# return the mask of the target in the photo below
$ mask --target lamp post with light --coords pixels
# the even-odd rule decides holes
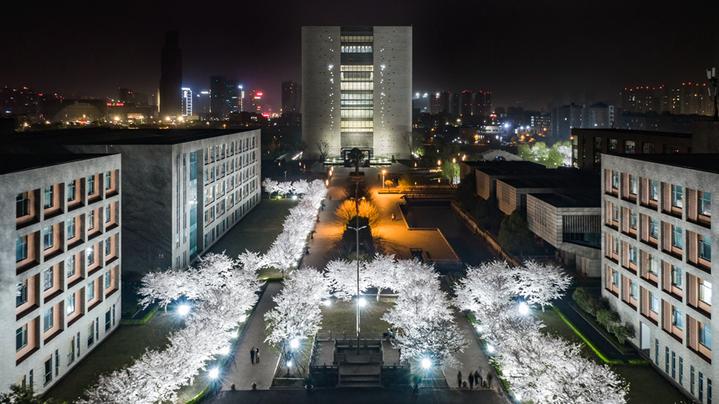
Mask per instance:
[[[360,274],[359,251],[359,232],[367,227],[367,225],[359,227],[359,199],[357,198],[358,194],[358,183],[355,183],[355,194],[356,214],[355,218],[356,220],[355,227],[348,226],[348,229],[355,231],[356,235],[356,294],[357,298],[356,305],[356,328],[357,350],[359,353],[360,333],[360,300],[361,302],[360,293]]]
[[[382,169],[381,174],[382,172],[382,188],[385,188],[385,176],[387,171],[386,169]]]

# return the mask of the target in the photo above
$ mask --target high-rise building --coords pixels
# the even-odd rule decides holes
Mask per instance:
[[[677,113],[685,114],[710,115],[713,113],[713,107],[710,99],[708,95],[706,83],[692,82],[682,82],[680,87],[675,92],[678,96],[679,111]]]
[[[619,315],[621,324],[627,324],[634,331],[628,339],[656,369],[698,403],[712,403],[712,381],[719,380],[719,368],[713,361],[713,336],[719,332],[714,308],[719,305],[719,298],[713,296],[712,285],[719,282],[719,271],[717,245],[717,210],[719,190],[718,154],[644,154],[640,155],[603,155],[601,160],[602,176],[602,295]]]
[[[616,118],[616,111],[614,106],[602,102],[598,102],[584,107],[583,127],[588,128],[611,128],[615,126]]]
[[[251,112],[260,114],[264,112],[266,108],[264,102],[264,91],[256,89],[250,91],[249,96],[249,111]]]
[[[294,81],[286,81],[282,83],[282,92],[281,96],[282,100],[282,113],[300,113],[300,89],[298,84]]]
[[[425,92],[415,92],[412,101],[412,106],[413,110],[419,113],[430,113],[430,100],[429,93]]]
[[[0,311],[4,320],[0,333],[0,392],[7,392],[12,384],[30,385],[36,393],[43,393],[54,385],[118,326],[121,314],[121,247],[122,241],[121,211],[121,159],[119,155],[28,155],[15,154],[1,156],[0,181],[0,262],[3,280],[0,284]]]
[[[461,112],[461,98],[460,93],[455,92],[451,92],[449,96],[449,112],[450,114],[455,116],[459,116]]]
[[[560,106],[553,109],[551,119],[552,129],[550,135],[556,140],[566,140],[569,138],[572,128],[583,128],[584,106],[572,103],[572,104]]]
[[[230,113],[236,112],[240,112],[240,85],[234,80],[229,80],[222,76],[212,76],[210,79],[210,105],[211,115],[216,119],[224,120],[229,118]]]
[[[202,90],[194,95],[193,108],[193,112],[197,115],[203,120],[208,118],[210,114],[210,90]]]
[[[161,66],[161,72],[159,88],[159,110],[161,118],[178,116],[181,112],[181,94],[182,72],[182,55],[179,46],[179,35],[177,31],[170,31],[166,33],[165,42],[162,49]]]
[[[366,158],[406,158],[410,155],[412,91],[412,27],[370,26],[336,26],[332,27],[302,27],[302,136],[308,147],[304,154],[310,157],[317,157],[326,149],[328,156],[345,156],[354,148],[361,150]]]
[[[459,116],[463,117],[467,117],[472,116],[473,99],[473,95],[471,91],[467,90],[463,90],[459,96]]]
[[[486,117],[490,115],[493,111],[492,110],[491,91],[485,90],[481,90],[473,93],[472,104],[472,115],[480,117]]]
[[[191,89],[186,87],[182,87],[181,97],[182,95],[181,102],[181,112],[182,116],[193,116],[193,93]]]
[[[437,92],[432,95],[430,103],[430,112],[433,114],[441,114],[439,113],[448,114],[449,112],[449,103],[450,93],[447,91],[443,91],[441,92]]]

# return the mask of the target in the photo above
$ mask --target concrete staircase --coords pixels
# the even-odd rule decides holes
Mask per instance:
[[[372,388],[381,387],[381,366],[378,364],[346,364],[340,367],[337,387],[344,388],[356,388],[360,387],[367,388]]]

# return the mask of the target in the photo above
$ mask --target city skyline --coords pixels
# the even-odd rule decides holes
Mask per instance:
[[[187,19],[189,7],[154,5],[137,15],[130,6],[111,15],[97,14],[81,6],[63,9],[50,5],[33,15],[33,24],[17,19],[2,28],[7,39],[7,63],[0,67],[3,84],[18,86],[23,84],[49,91],[59,91],[70,97],[77,95],[102,97],[114,94],[120,86],[151,94],[156,90],[160,72],[160,51],[165,31],[178,28],[183,56],[183,86],[199,90],[209,87],[209,76],[219,74],[240,80],[246,87],[266,90],[273,110],[279,109],[282,80],[300,81],[300,26],[336,24],[412,25],[415,35],[413,88],[427,90],[489,88],[495,95],[495,105],[519,105],[537,109],[568,101],[618,100],[620,89],[628,85],[663,83],[668,85],[686,80],[703,80],[705,67],[716,65],[719,54],[717,34],[711,27],[706,2],[690,2],[679,7],[634,4],[621,6],[616,1],[595,6],[558,2],[550,4],[505,5],[490,1],[481,5],[453,2],[441,8],[431,2],[397,2],[383,5],[379,16],[373,7],[353,11],[351,19],[343,13],[344,5],[321,1],[305,5],[280,1],[276,12],[225,5],[209,18]],[[54,69],[46,69],[48,57],[53,61]],[[125,25],[130,15],[133,20],[132,28]],[[60,30],[63,40],[55,40]],[[159,23],[155,15],[164,15]]]

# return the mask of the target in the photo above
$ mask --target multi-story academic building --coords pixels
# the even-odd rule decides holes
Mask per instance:
[[[45,147],[64,149],[73,153],[121,153],[124,172],[122,179],[123,199],[123,248],[125,252],[123,271],[126,277],[162,269],[187,267],[260,202],[260,130],[164,130],[154,129],[118,130],[100,128],[76,130],[60,130],[18,136],[13,147],[26,152]]]
[[[2,155],[0,162],[0,314],[4,320],[0,329],[0,391],[7,391],[12,384],[30,384],[36,392],[42,393],[55,383],[118,326],[120,314],[121,240],[121,159],[119,155],[98,155],[32,156]]]
[[[711,403],[713,382],[719,379],[719,366],[714,365],[712,336],[717,333],[716,314],[712,308],[719,306],[719,298],[713,297],[712,288],[719,270],[717,263],[718,234],[719,154],[650,154],[623,156],[603,154],[601,158],[602,178],[602,293],[624,321],[634,327],[635,335],[631,340],[659,371],[694,399],[702,403]]]
[[[408,158],[410,154],[412,98],[412,27],[333,26],[329,27],[302,27],[302,135],[307,147],[304,154],[311,159],[322,155],[346,158],[350,149],[357,148],[363,152],[366,159]]]

